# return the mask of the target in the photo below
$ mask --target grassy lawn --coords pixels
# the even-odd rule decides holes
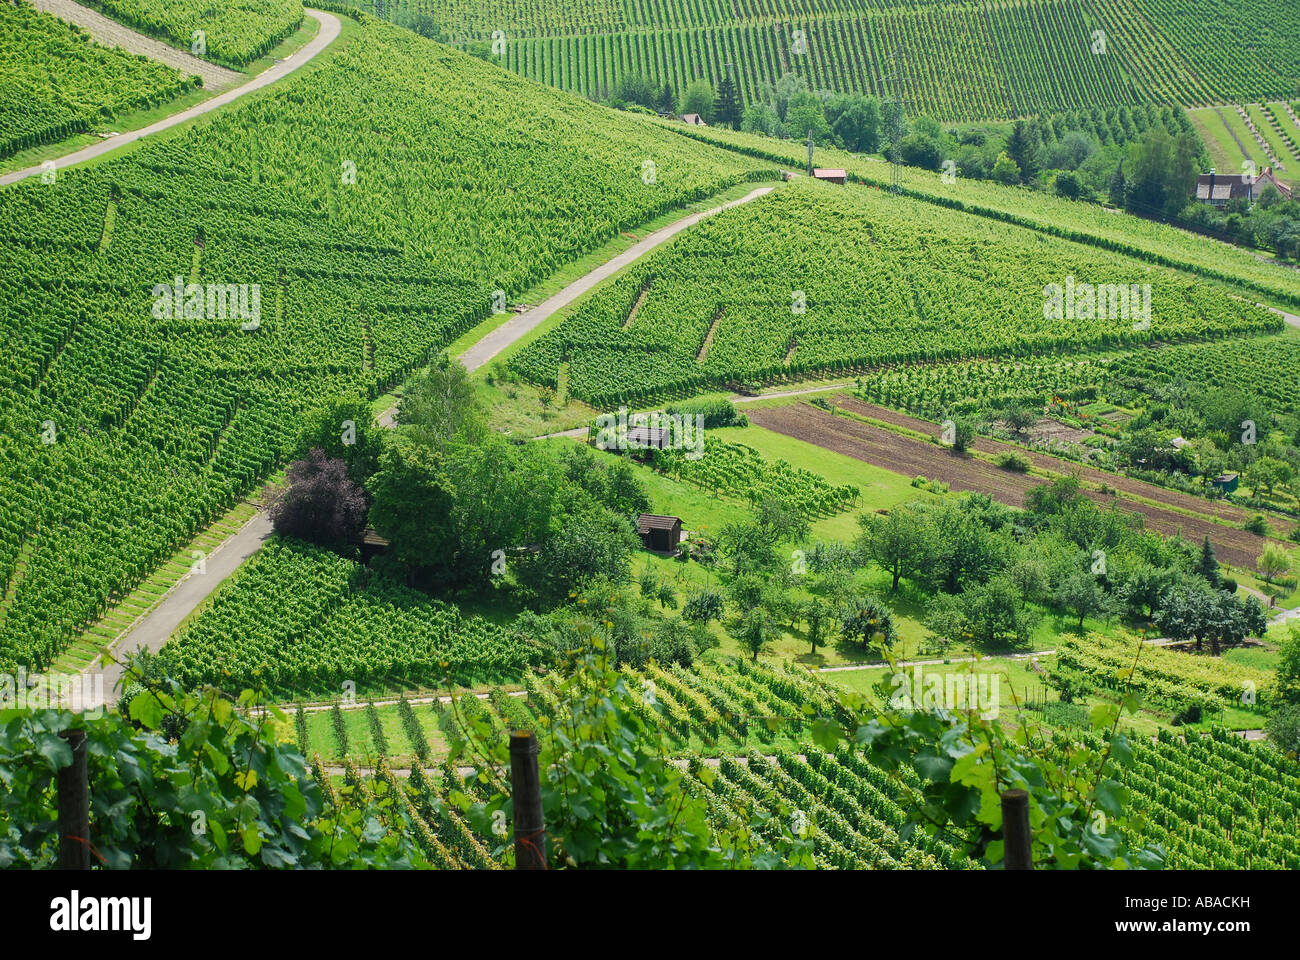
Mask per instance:
[[[560,406],[554,400],[545,408],[542,404],[537,386],[523,382],[506,383],[497,381],[491,383],[479,378],[476,383],[476,391],[480,402],[488,413],[488,420],[490,428],[507,436],[529,438],[564,432],[587,426],[601,413],[596,409],[570,397]]]

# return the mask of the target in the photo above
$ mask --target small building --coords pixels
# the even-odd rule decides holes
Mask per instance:
[[[387,539],[381,536],[372,528],[367,528],[362,535],[360,545],[362,563],[367,564],[376,556],[386,554],[391,544]]]
[[[1199,175],[1196,184],[1195,197],[1198,202],[1218,207],[1225,206],[1230,200],[1245,199],[1250,203],[1254,202],[1253,190],[1254,178],[1246,174],[1219,175],[1214,169],[1208,174]]]
[[[707,125],[706,123],[700,115],[692,113],[683,115],[679,118],[684,122],[690,125],[695,125],[702,126]]]
[[[1271,168],[1265,168],[1264,172],[1256,179],[1254,192],[1257,199],[1264,188],[1269,185],[1275,187],[1286,201],[1293,199],[1293,192],[1291,187],[1277,180]]]
[[[829,168],[815,168],[813,174],[815,179],[828,182],[842,185],[846,185],[847,181],[847,173],[845,169]]]
[[[675,551],[682,539],[682,520],[678,517],[643,514],[638,517],[638,532],[645,547],[653,551],[667,553]]]
[[[649,458],[649,451],[669,449],[672,444],[671,430],[641,425],[628,426],[626,437],[627,441],[627,449],[640,459],[644,460]]]
[[[1225,493],[1232,493],[1237,491],[1239,484],[1239,473],[1232,472],[1222,474],[1214,479],[1212,483],[1215,488]]]

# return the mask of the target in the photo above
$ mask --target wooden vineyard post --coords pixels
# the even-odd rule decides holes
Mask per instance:
[[[57,822],[59,838],[58,868],[65,870],[90,870],[88,754],[85,730],[70,730],[59,734],[67,742],[73,753],[73,763],[57,772]]]
[[[515,825],[515,870],[546,870],[547,864],[545,826],[541,798],[537,740],[531,731],[512,731],[510,741],[511,785]]]
[[[1004,870],[1032,870],[1032,839],[1029,826],[1028,793],[1022,789],[1012,789],[1001,793],[1003,821],[1004,851]]]

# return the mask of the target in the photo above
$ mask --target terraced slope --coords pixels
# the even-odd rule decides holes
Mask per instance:
[[[512,295],[626,228],[760,173],[765,164],[682,139],[642,119],[620,116],[369,19],[347,31],[311,68],[193,128],[87,170],[63,171],[53,185],[34,178],[0,191],[0,497],[0,596],[8,597],[0,627],[0,665],[46,666],[73,636],[273,471],[301,413],[335,397],[374,397],[490,312],[496,290]]]

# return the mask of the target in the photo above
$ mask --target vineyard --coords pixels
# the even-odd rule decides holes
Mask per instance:
[[[644,715],[662,728],[689,774],[688,787],[708,797],[713,818],[720,827],[734,822],[739,810],[788,808],[806,813],[813,831],[816,863],[822,868],[969,868],[969,860],[940,842],[922,848],[920,834],[906,842],[898,835],[918,783],[913,778],[893,779],[846,745],[829,754],[789,739],[791,728],[758,721],[767,716],[800,724],[806,705],[825,716],[836,713],[834,694],[804,672],[741,660],[687,669],[651,667],[644,676],[628,673],[629,685],[653,689],[657,707],[645,706]],[[1147,819],[1147,838],[1165,846],[1168,866],[1175,869],[1296,868],[1300,863],[1297,823],[1300,799],[1295,761],[1217,730],[1212,734],[1136,739],[1122,779]],[[485,719],[498,737],[518,728],[541,729],[554,717],[556,701],[551,680],[529,671],[524,676],[524,696],[494,690],[486,698],[464,697],[456,704],[406,704],[362,710],[313,712],[298,723],[298,741],[304,752],[353,771],[348,779],[362,780],[357,764],[413,768],[407,786],[415,806],[431,810],[449,786],[483,794],[467,771],[451,770],[438,743],[464,735],[460,725]],[[698,775],[707,764],[714,775],[710,787]],[[347,714],[343,745],[336,730]]]
[[[773,732],[763,718],[780,717],[798,729],[805,719],[804,708],[835,711],[835,694],[800,671],[739,662],[694,670],[649,668],[645,675],[626,670],[629,684],[654,690],[653,704],[642,703],[642,717],[664,731],[688,773],[688,789],[706,794],[715,824],[726,827],[742,809],[774,809],[780,801],[805,813],[815,834],[814,855],[819,867],[850,869],[918,869],[969,868],[970,861],[941,841],[928,841],[919,834],[905,841],[898,832],[907,819],[904,810],[920,783],[914,776],[896,781],[847,748],[832,755],[797,746],[798,740]],[[510,729],[539,729],[559,717],[552,679],[529,672],[524,675],[525,698],[495,693],[487,699],[463,697],[454,712],[447,704],[406,706],[407,711],[437,718],[438,729],[448,738],[462,737],[460,724],[486,717],[496,735],[506,737]],[[481,800],[482,785],[439,762],[433,751],[419,758],[420,739],[429,740],[421,721],[401,723],[404,743],[394,752],[386,734],[374,736],[375,722],[367,720],[368,742],[342,745],[332,719],[324,736],[321,721],[297,726],[308,731],[304,752],[347,757],[344,763],[369,762],[395,754],[413,758],[412,787],[416,794],[435,789],[425,766],[437,769],[445,784],[462,787]],[[717,774],[710,786],[697,773],[706,762]]]
[[[1223,243],[1207,243],[1203,236],[1135,216],[1119,217],[1094,204],[1078,203],[1042,193],[959,176],[952,182],[944,182],[942,175],[905,165],[897,170],[899,191],[906,196],[1010,224],[1143,260],[1153,265],[1170,267],[1235,286],[1254,295],[1263,295],[1276,303],[1300,306],[1300,271],[1262,261],[1251,251]],[[805,145],[713,127],[692,127],[660,120],[666,128],[693,139],[722,146],[799,171],[806,165],[807,154]],[[879,188],[891,187],[891,167],[854,153],[818,148],[814,159],[815,166],[845,168],[851,180]]]
[[[1292,336],[1280,336],[1224,341],[1219,343],[1175,346],[1154,353],[1136,352],[1117,361],[1112,368],[1115,377],[1134,377],[1150,383],[1171,383],[1179,380],[1205,387],[1240,389],[1265,400],[1276,417],[1300,418],[1300,340]]]
[[[1142,694],[1144,702],[1176,711],[1191,703],[1200,703],[1212,709],[1249,707],[1269,702],[1273,677],[1271,672],[1223,660],[1162,647],[1144,646],[1137,660],[1137,669],[1129,686]],[[1087,678],[1089,684],[1117,691],[1135,662],[1136,640],[1121,643],[1094,633],[1086,637],[1064,637],[1058,652],[1058,668]]]
[[[1273,750],[1251,746],[1235,735],[1216,730],[1210,735],[1187,734],[1185,741],[1163,731],[1154,745],[1138,744],[1124,781],[1139,808],[1148,816],[1148,836],[1165,846],[1170,869],[1300,869],[1300,795],[1295,764]]]
[[[819,475],[791,465],[783,460],[768,461],[752,448],[740,443],[724,443],[705,441],[703,457],[694,460],[671,450],[658,455],[657,462],[669,475],[722,495],[744,500],[753,504],[765,499],[774,499],[792,507],[809,520],[836,514],[856,505],[860,493],[857,487],[832,485]]]
[[[90,0],[86,4],[132,28],[213,61],[233,67],[241,67],[265,55],[298,29],[304,15],[301,0],[225,0],[217,4],[209,0]]]
[[[978,361],[893,368],[874,372],[862,379],[861,396],[871,402],[902,410],[927,419],[940,420],[952,414],[972,414],[989,407],[1001,408],[1011,404],[1021,404],[1035,410],[1041,409],[1054,398],[1071,399],[1090,398],[1096,394],[1097,386],[1115,367],[1116,361],[1136,354],[1098,354],[1080,358],[1048,358],[1006,363]]]
[[[1293,39],[1300,30],[1296,10],[1258,0],[1219,0],[1193,8],[1176,0],[1032,0],[1014,5],[986,0],[970,3],[905,0],[742,0],[634,0],[625,4],[604,0],[495,0],[352,0],[359,7],[391,17],[426,13],[455,41],[503,41],[502,64],[528,78],[592,96],[608,96],[622,75],[635,72],[680,90],[697,77],[719,83],[732,63],[744,103],[754,101],[759,85],[793,71],[815,88],[901,97],[912,111],[954,121],[999,118],[1053,110],[1153,102],[1190,104],[1236,102],[1292,94],[1300,60]],[[1250,44],[1224,44],[1203,29],[1207,21],[1252,39]]]
[[[24,0],[0,1],[0,62],[4,63],[3,78],[0,82],[0,159],[29,148],[58,141],[92,130],[96,123],[111,119],[126,111],[151,107],[171,100],[198,86],[199,80],[158,63],[94,43],[87,34],[49,14],[37,11]]]
[[[517,373],[537,383],[555,386],[561,363],[567,363],[569,393],[601,408],[699,391],[738,380],[761,380],[874,366],[979,357],[1024,357],[1082,349],[1109,349],[1151,341],[1202,338],[1279,329],[1280,319],[1209,284],[1016,227],[869,190],[846,190],[798,181],[757,202],[712,218],[673,244],[642,261],[511,360]],[[1067,276],[1100,284],[1151,284],[1151,316],[1145,326],[1127,315],[1050,319],[1044,308],[1045,287],[1066,282]]]
[[[368,20],[313,70],[214,115],[214,120],[92,168],[61,172],[53,184],[33,178],[0,193],[0,501],[0,667],[48,665],[68,642],[204,526],[251,492],[279,464],[303,414],[337,397],[376,397],[490,311],[495,289],[514,295],[627,228],[761,173],[763,165],[541,87],[387,25]],[[641,176],[648,155],[659,164],[652,184]]]
[[[245,687],[262,682],[274,690],[297,696],[338,695],[347,680],[364,690],[442,681],[465,685],[516,679],[527,664],[538,662],[538,652],[521,636],[477,618],[462,618],[453,607],[370,572],[354,562],[321,549],[272,540],[202,614],[163,648],[162,660],[186,686],[213,683]]]

